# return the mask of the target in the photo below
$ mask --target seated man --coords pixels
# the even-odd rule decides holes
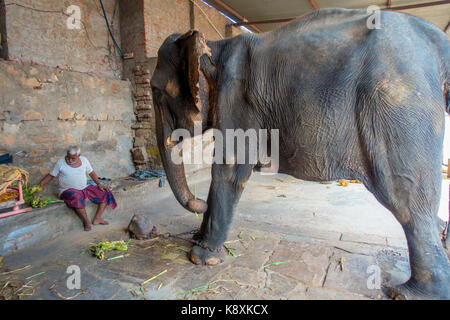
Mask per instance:
[[[99,224],[106,225],[110,223],[102,219],[102,215],[107,205],[114,209],[117,205],[112,192],[106,187],[101,184],[88,159],[80,155],[80,148],[76,146],[71,146],[68,150],[66,156],[58,160],[52,171],[43,178],[39,184],[42,188],[47,183],[51,181],[54,177],[58,176],[59,188],[59,196],[69,207],[74,208],[76,212],[83,222],[85,231],[91,231],[91,224],[86,214],[85,205],[86,198],[89,198],[94,203],[98,204],[97,212],[92,222],[94,225]],[[87,185],[87,179],[86,174],[88,174],[98,186]]]

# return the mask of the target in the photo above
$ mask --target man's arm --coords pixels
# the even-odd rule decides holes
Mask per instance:
[[[61,160],[59,160],[54,166],[52,170],[40,181],[39,185],[42,189],[44,186],[44,185],[51,181],[55,177],[59,175],[60,167],[61,169]]]
[[[44,186],[44,185],[51,181],[54,177],[52,175],[48,174],[40,181],[39,185],[42,189]]]
[[[100,190],[102,190],[111,191],[108,188],[101,184],[100,179],[99,181],[98,177],[94,171],[91,171],[91,173],[89,173],[89,175],[95,183],[96,183]]]

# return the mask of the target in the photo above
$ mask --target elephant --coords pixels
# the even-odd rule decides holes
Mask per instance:
[[[211,180],[207,201],[195,198],[187,184],[183,163],[174,163],[172,151],[178,144],[170,138],[174,130],[182,128],[193,134],[195,123],[201,124],[202,132],[212,128],[221,132],[231,129],[279,129],[279,172],[308,181],[329,181],[341,179],[358,179],[395,217],[402,227],[406,236],[410,261],[411,276],[405,283],[382,289],[389,297],[399,299],[450,299],[450,264],[440,240],[437,223],[442,181],[442,151],[445,126],[445,112],[450,113],[447,103],[450,83],[450,44],[447,35],[431,23],[410,15],[391,11],[379,11],[380,27],[375,29],[368,24],[371,14],[366,11],[332,8],[315,10],[273,31],[258,34],[248,33],[217,41],[207,41],[201,32],[194,30],[170,35],[159,48],[157,63],[150,82],[154,106],[157,143],[170,186],[178,202],[187,210],[204,213],[202,223],[189,257],[194,264],[215,265],[224,261],[223,249],[239,199],[252,172],[263,166],[258,163],[212,163]]]

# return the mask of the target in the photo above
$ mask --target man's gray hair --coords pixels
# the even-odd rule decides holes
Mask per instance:
[[[79,146],[73,145],[68,148],[67,152],[72,155],[80,155],[80,151],[81,151]]]

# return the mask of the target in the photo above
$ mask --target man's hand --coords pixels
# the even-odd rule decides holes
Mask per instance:
[[[51,181],[54,177],[52,175],[48,174],[40,181],[39,186],[43,189],[45,185],[46,184]]]
[[[100,190],[103,191],[110,191],[110,189],[102,184],[101,183],[97,175],[93,170],[89,175],[97,185]]]
[[[100,190],[109,192],[111,190],[109,188],[101,184],[98,184],[98,187]]]

